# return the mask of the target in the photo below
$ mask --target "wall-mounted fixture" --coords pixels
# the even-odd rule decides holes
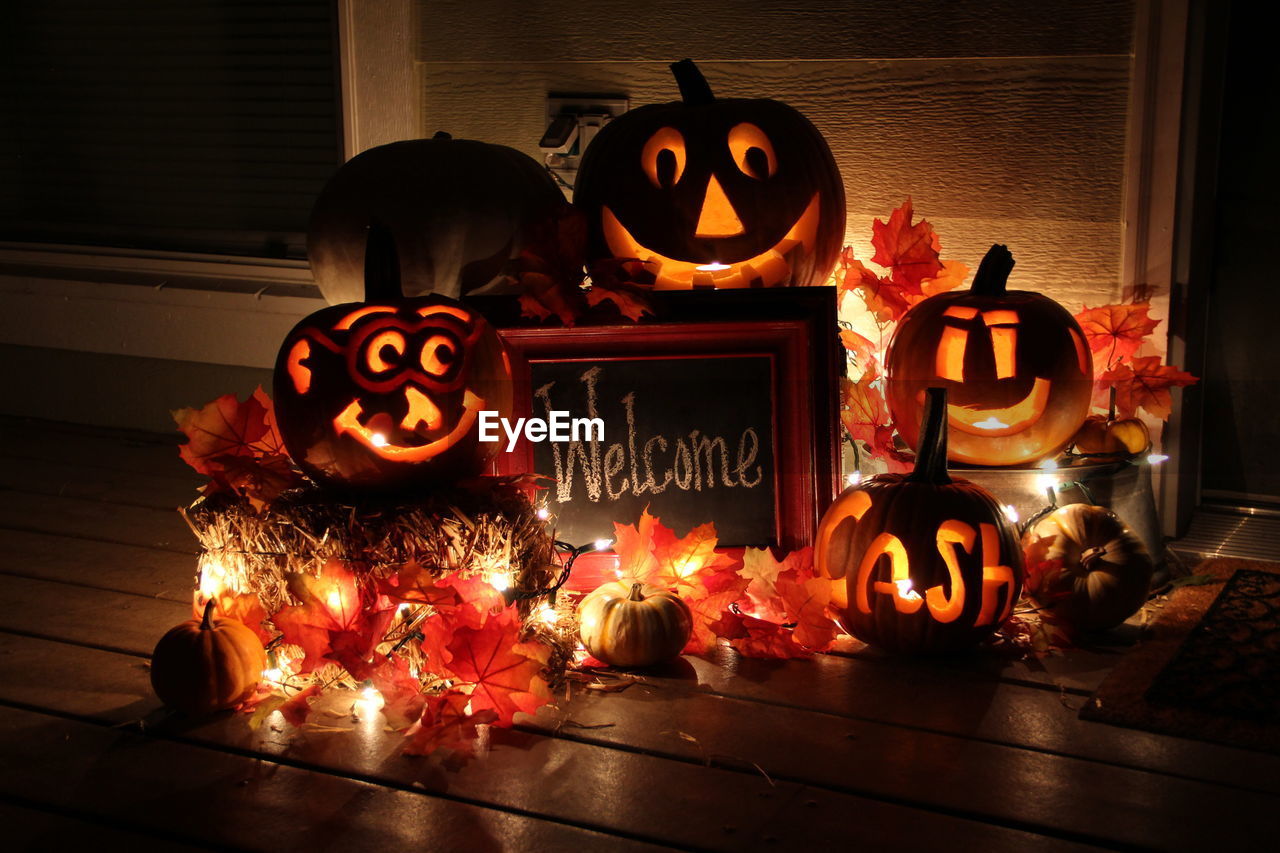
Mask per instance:
[[[603,126],[629,109],[629,99],[624,95],[613,94],[605,95],[560,94],[552,93],[547,96],[546,113],[546,131],[539,142],[548,171],[553,175],[567,196],[571,196],[581,156],[590,142]]]

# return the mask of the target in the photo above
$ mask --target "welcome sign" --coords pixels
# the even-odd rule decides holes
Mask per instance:
[[[792,288],[767,291],[677,292],[653,294],[659,321],[564,328],[506,327],[491,305],[479,305],[496,323],[511,353],[517,386],[515,417],[548,423],[557,412],[604,423],[602,435],[591,432],[530,441],[526,434],[511,451],[499,454],[499,473],[535,472],[555,479],[543,494],[556,517],[557,537],[575,545],[613,536],[613,523],[634,524],[646,507],[680,535],[696,525],[714,521],[722,547],[778,545],[790,549],[813,543],[817,519],[838,490],[837,378],[844,363],[836,337],[835,294],[832,288]]]

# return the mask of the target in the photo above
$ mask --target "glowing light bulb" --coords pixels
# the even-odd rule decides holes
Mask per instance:
[[[602,538],[596,540],[593,544],[594,549],[597,551],[606,551],[613,543],[613,539]]]
[[[500,592],[508,590],[512,584],[513,578],[511,572],[496,572],[488,574],[488,583]]]
[[[846,484],[851,487],[859,485],[862,482],[863,476],[860,470],[855,470],[855,471],[846,476]]]
[[[1058,484],[1057,477],[1049,473],[1037,476],[1036,481],[1037,490],[1042,493],[1050,489],[1056,489]],[[1039,465],[1040,470],[1047,472],[1052,472],[1058,469],[1056,461],[1052,459],[1047,459]]]
[[[279,684],[284,675],[283,670],[278,667],[263,670],[262,677],[264,681],[275,684]]]
[[[987,430],[1006,429],[1009,425],[1001,421],[993,415],[984,420],[976,422],[971,425],[974,427]]]
[[[343,603],[342,597],[340,593],[336,588],[328,592],[326,600],[330,610],[337,611],[342,609]]]
[[[385,699],[377,689],[371,685],[366,685],[359,691],[359,696],[354,704],[355,715],[363,720],[368,720],[385,706]]]
[[[402,620],[406,620],[409,618],[412,608],[411,604],[403,603],[398,606],[398,615]]]
[[[1151,453],[1146,458],[1147,462],[1152,465],[1157,465],[1171,458],[1167,455],[1156,453]]]
[[[893,581],[897,588],[898,596],[906,600],[916,600],[920,599],[920,595],[913,588],[912,581],[908,578]]]
[[[540,621],[549,626],[553,626],[559,621],[559,613],[550,605],[544,602],[538,610],[537,616]]]
[[[385,447],[389,445],[389,441],[383,433],[375,432],[370,435],[370,440],[373,445],[377,447]]]
[[[1016,524],[1019,522],[1020,518],[1018,511],[1012,504],[1005,504],[1002,508],[1006,517],[1011,523]]]
[[[535,514],[538,519],[546,521],[550,516],[550,510],[546,507],[540,507],[536,510]]]
[[[713,261],[710,263],[696,266],[695,269],[702,272],[713,272],[731,269],[730,265],[722,264],[717,261]]]

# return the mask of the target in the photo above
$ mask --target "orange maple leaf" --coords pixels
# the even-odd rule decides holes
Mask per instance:
[[[830,602],[831,588],[830,579],[812,577],[812,549],[808,547],[810,570],[797,569],[779,575],[776,586],[789,622],[794,623],[793,636],[794,641],[810,650],[819,651],[829,648],[837,633],[835,624],[826,611]]]
[[[967,279],[970,267],[958,261],[942,261],[943,270],[938,275],[922,282],[921,286],[922,294],[918,297],[910,297],[912,306],[925,298],[959,288]]]
[[[860,295],[869,311],[882,323],[896,322],[910,307],[907,295],[902,284],[877,275],[852,255],[852,249],[846,248],[842,253],[836,278],[838,286],[842,292],[855,291]]]
[[[1106,356],[1099,368],[1107,369],[1133,356],[1160,322],[1147,316],[1151,304],[1145,302],[1129,304],[1113,304],[1084,309],[1075,315],[1092,351],[1096,353],[1106,351]]]
[[[365,679],[371,670],[374,649],[383,639],[395,612],[393,604],[371,588],[361,588],[355,576],[340,560],[330,559],[317,575],[293,572],[285,574],[288,591],[301,603],[286,606],[272,616],[272,620],[284,635],[284,642],[300,646],[305,656],[299,671],[310,672],[325,662],[336,662],[357,679]]]
[[[685,594],[684,598],[693,615],[691,637],[684,650],[689,653],[702,654],[708,653],[716,646],[717,632],[713,626],[733,604],[743,598],[748,580],[739,575],[734,564],[719,569],[702,575],[696,588]]]
[[[843,329],[840,333],[841,341],[845,348],[854,354],[855,362],[865,373],[878,371],[877,348],[876,344],[861,334],[851,329]]]
[[[521,625],[510,609],[500,618],[492,618],[481,628],[458,627],[448,647],[452,657],[448,669],[461,681],[471,686],[470,703],[473,712],[492,710],[499,725],[510,726],[516,712],[534,713],[542,705],[550,701],[550,691],[541,674],[549,659],[551,649],[539,643],[519,641]]]
[[[1172,401],[1170,389],[1194,384],[1199,379],[1175,366],[1161,364],[1160,356],[1134,357],[1131,362],[1119,364],[1098,377],[1095,395],[1108,396],[1108,390],[1114,386],[1116,390],[1116,412],[1118,417],[1126,418],[1135,416],[1140,407],[1156,418],[1167,419],[1171,413]]]
[[[420,719],[406,733],[404,754],[429,756],[442,749],[461,752],[467,749],[478,735],[477,726],[497,721],[497,714],[488,708],[470,714],[467,709],[472,697],[461,691],[451,690],[442,694],[424,698],[424,706]]]
[[[741,630],[747,635],[729,640],[732,646],[740,653],[748,657],[779,659],[784,659],[810,656],[811,652],[797,643],[792,636],[792,631],[778,624],[743,615],[740,619]]]
[[[909,197],[901,206],[892,212],[887,223],[878,218],[874,219],[872,243],[876,250],[871,262],[890,270],[890,279],[910,294],[920,294],[923,280],[936,278],[944,270],[939,258],[940,243],[932,225],[923,219],[912,225],[913,209],[912,201]]]
[[[852,439],[863,441],[869,445],[873,445],[876,439],[876,431],[889,423],[890,419],[885,399],[878,386],[874,384],[878,378],[874,372],[869,371],[856,381],[841,378],[841,421]]]
[[[234,394],[224,394],[200,409],[184,408],[174,411],[172,415],[178,428],[188,439],[180,448],[180,455],[195,471],[212,476],[222,471],[219,457],[252,457],[284,454],[283,442],[275,425],[271,401],[259,386],[242,404]]]

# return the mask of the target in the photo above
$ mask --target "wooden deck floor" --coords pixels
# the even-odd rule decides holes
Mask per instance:
[[[1028,663],[978,656],[948,663],[903,662],[860,651],[786,663],[740,659],[729,650],[684,665],[618,694],[581,691],[512,731],[493,730],[489,754],[455,771],[399,754],[398,736],[250,731],[245,715],[227,715],[203,724],[174,725],[150,691],[145,661],[160,634],[188,616],[196,543],[173,508],[188,501],[200,480],[182,466],[173,445],[89,430],[7,422],[0,428],[0,820],[19,849],[62,849],[86,840],[141,849],[386,850],[636,850],[660,847],[706,850],[876,849],[1049,850],[1091,847],[1190,850],[1270,849],[1280,825],[1280,757],[1080,721],[1076,712],[1125,648],[1083,652]]]

